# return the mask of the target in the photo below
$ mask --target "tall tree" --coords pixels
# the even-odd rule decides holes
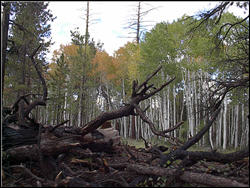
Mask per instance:
[[[32,89],[34,93],[38,92],[39,88],[41,87],[40,82],[37,77],[34,69],[28,56],[36,49],[38,49],[35,59],[38,63],[39,70],[43,72],[46,67],[45,58],[46,53],[48,52],[48,48],[51,43],[50,33],[50,24],[49,22],[54,20],[53,16],[47,8],[49,3],[39,2],[11,2],[11,12],[12,16],[9,22],[11,25],[10,27],[8,49],[10,49],[7,54],[8,62],[7,60],[8,67],[6,64],[6,77],[5,81],[9,84],[4,86],[10,91],[12,90],[16,90],[19,97]],[[9,94],[4,95],[4,99],[8,100],[10,96]],[[37,48],[42,42],[41,48]],[[17,96],[12,96],[13,99]],[[32,69],[28,69],[29,66]]]
[[[143,23],[148,22],[153,22],[151,21],[147,21],[143,20],[146,15],[153,10],[157,8],[152,8],[145,10],[142,6],[140,1],[139,1],[137,6],[136,7],[135,14],[133,14],[129,22],[127,27],[125,27],[125,29],[129,29],[133,31],[128,34],[135,34],[135,37],[134,37],[137,44],[139,44],[141,39],[142,34],[147,30],[146,28],[151,25],[146,25]]]
[[[83,111],[84,111],[84,106],[83,102],[86,94],[84,92],[84,84],[86,81],[86,65],[88,60],[87,59],[87,48],[89,37],[89,1],[87,1],[86,16],[85,29],[85,33],[84,50],[84,62],[82,64],[82,71],[83,71],[81,84],[80,93],[80,97],[79,104],[80,106],[79,111],[79,115],[80,125],[82,124],[84,115],[85,115]]]
[[[6,57],[7,46],[8,38],[9,25],[10,9],[11,5],[10,2],[5,2],[0,5],[3,6],[3,17],[1,25],[2,25],[2,43],[1,47],[2,57],[1,61],[2,71],[2,78],[1,82],[2,92],[3,94],[4,86],[4,81],[5,71]]]

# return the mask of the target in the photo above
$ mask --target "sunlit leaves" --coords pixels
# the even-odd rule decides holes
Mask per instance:
[[[108,82],[112,82],[116,84],[120,83],[120,77],[117,73],[119,72],[119,66],[117,62],[110,56],[109,56],[107,52],[103,51],[97,51],[97,52],[94,58],[91,63],[93,64],[93,67],[90,74],[93,77],[95,77],[99,76],[100,82],[103,83]]]
[[[120,79],[124,79],[125,81],[125,87],[127,91],[128,96],[129,95],[131,91],[131,88],[133,80],[138,79],[140,75],[138,71],[138,66],[141,61],[140,51],[139,46],[137,43],[133,42],[128,42],[122,47],[121,47],[115,52],[114,57],[114,61],[116,61],[119,67],[119,71],[118,74],[120,75]]]

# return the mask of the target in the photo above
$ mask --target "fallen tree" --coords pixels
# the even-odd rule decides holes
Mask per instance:
[[[167,130],[161,131],[156,130],[153,122],[145,115],[145,110],[140,109],[140,102],[149,98],[154,95],[172,82],[175,78],[171,79],[156,89],[153,84],[149,84],[150,79],[158,73],[161,67],[157,68],[140,86],[137,81],[133,81],[132,94],[128,103],[118,109],[108,112],[103,113],[82,127],[76,128],[63,126],[67,121],[61,123],[55,126],[41,124],[32,119],[29,115],[36,106],[42,106],[46,105],[47,95],[47,89],[45,81],[37,66],[33,57],[39,47],[29,56],[35,67],[43,86],[43,93],[42,98],[30,103],[27,98],[30,94],[20,97],[14,104],[12,108],[6,108],[4,112],[3,131],[3,146],[5,152],[8,156],[9,160],[15,163],[30,160],[40,162],[40,167],[45,180],[34,175],[30,175],[45,184],[46,178],[51,180],[47,182],[51,185],[63,186],[76,185],[77,180],[85,185],[92,185],[85,179],[80,179],[73,170],[64,163],[62,168],[58,163],[64,161],[68,156],[76,154],[82,158],[90,158],[95,161],[90,162],[82,159],[71,159],[71,164],[80,164],[87,167],[91,172],[91,169],[102,169],[106,174],[114,172],[114,168],[118,168],[120,166],[110,164],[98,153],[103,152],[112,154],[124,152],[135,162],[141,161],[129,148],[125,147],[117,150],[115,146],[119,146],[120,138],[117,131],[112,128],[104,129],[99,129],[107,121],[131,115],[140,116],[142,120],[146,122],[154,134],[165,138],[178,149],[172,150],[167,154],[164,154],[160,147],[148,147],[147,152],[151,153],[155,156],[148,160],[150,164],[155,159],[160,158],[160,161],[156,163],[156,166],[149,166],[123,165],[122,169],[128,172],[133,171],[138,173],[159,176],[168,175],[175,179],[178,177],[184,182],[213,186],[244,186],[246,185],[226,178],[217,177],[207,174],[199,174],[186,171],[186,169],[202,160],[213,161],[224,163],[228,163],[243,159],[249,156],[249,148],[230,154],[221,154],[213,151],[209,152],[190,152],[186,150],[199,141],[209,129],[219,114],[220,106],[227,91],[222,96],[215,104],[208,116],[206,126],[192,138],[185,143],[181,142],[178,138],[171,137],[166,134],[180,127],[184,122],[178,123]],[[109,179],[109,181],[123,186],[134,185],[144,179],[138,176],[138,179],[129,183],[124,180]],[[71,175],[59,181],[60,171]],[[166,167],[173,166],[173,164],[176,160],[181,160],[181,162],[171,170]],[[25,169],[25,167],[12,166],[12,168],[18,168]],[[210,182],[212,181],[218,182],[215,184]],[[22,100],[25,105],[20,104]],[[30,171],[24,170],[30,174]],[[53,172],[51,176],[49,172]],[[107,182],[107,180],[101,183]]]
[[[202,185],[218,187],[249,187],[246,185],[238,182],[227,178],[219,177],[212,175],[204,173],[203,174],[199,173],[195,173],[186,171],[182,171],[184,172],[179,173],[179,179],[188,183],[196,183]],[[128,170],[137,172],[137,173],[150,175],[163,176],[169,177],[170,176],[175,176],[177,171],[176,169],[167,169],[159,167],[150,167],[139,165],[129,165],[127,166]]]

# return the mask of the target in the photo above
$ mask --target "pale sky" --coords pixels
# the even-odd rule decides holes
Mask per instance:
[[[90,7],[91,24],[89,28],[90,37],[97,41],[104,42],[103,49],[111,55],[122,46],[128,42],[134,40],[131,38],[121,38],[132,35],[127,34],[131,31],[123,28],[128,25],[129,20],[133,18],[133,14],[135,14],[136,6],[138,5],[138,1],[90,1],[89,5]],[[55,49],[59,49],[60,44],[69,44],[71,41],[70,30],[75,30],[76,27],[79,27],[80,33],[83,35],[85,31],[85,27],[86,1],[58,1],[54,2],[49,2],[49,8],[52,12],[53,15],[57,17],[51,24],[52,40],[55,44],[51,48],[51,53],[48,58],[52,57],[52,53]],[[141,8],[145,11],[154,7],[158,7],[157,9],[153,10],[146,15],[143,20],[148,21],[154,21],[149,24],[153,25],[147,27],[148,31],[157,23],[162,21],[171,22],[186,14],[191,16],[205,9],[213,8],[219,2],[213,1],[148,1],[141,2]],[[243,14],[237,15],[237,10],[231,9],[237,16],[244,16]]]

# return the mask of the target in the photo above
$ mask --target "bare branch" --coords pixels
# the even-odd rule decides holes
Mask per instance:
[[[8,168],[20,168],[24,170],[24,171],[32,177],[42,182],[46,182],[44,181],[46,180],[35,175],[28,169],[22,165],[13,165]]]
[[[34,57],[35,55],[38,51],[42,45],[40,44],[29,56],[35,68],[40,80],[41,80],[43,88],[43,98],[41,102],[41,100],[37,100],[30,104],[26,109],[24,113],[24,117],[27,117],[29,113],[30,113],[32,109],[36,107],[38,105],[46,106],[44,105],[46,105],[45,101],[47,100],[47,88],[45,80],[42,75],[38,68],[36,63],[35,62]]]
[[[165,133],[171,132],[176,129],[180,127],[184,122],[185,121],[180,121],[182,122],[178,122],[175,126],[161,132],[165,134],[167,134]]]
[[[52,132],[57,128],[70,121],[68,120],[65,121],[57,125],[50,130],[50,132]]]
[[[210,118],[209,119],[205,127],[193,137],[189,140],[182,146],[176,150],[172,152],[171,152],[163,157],[162,156],[161,163],[160,161],[161,166],[165,165],[166,161],[170,161],[167,166],[169,166],[172,162],[176,160],[176,158],[175,153],[176,153],[180,150],[186,150],[199,141],[202,137],[209,129],[212,125],[213,123],[216,119],[221,109],[221,107],[218,107],[214,112]],[[219,100],[220,105],[223,100],[223,99],[220,102]]]
[[[172,79],[168,81],[159,88],[152,92],[148,94],[143,98],[146,99],[154,95],[158,92],[162,90],[165,86],[169,85],[175,78],[174,76]]]
[[[225,34],[222,39],[220,39],[218,44],[216,46],[217,48],[224,39],[225,41],[225,39],[232,28],[236,25],[240,24],[245,21],[249,18],[249,15],[245,17],[245,18],[238,22],[236,22],[232,24],[231,23],[227,23],[221,26],[219,32],[215,35],[219,36],[220,35],[223,28],[228,25],[230,26],[227,30]]]
[[[129,103],[119,109],[110,112],[106,112],[101,114],[95,119],[85,125],[81,128],[79,132],[83,136],[96,129],[100,126],[106,121],[119,118],[126,116],[132,115],[136,115],[134,111],[135,106],[139,104],[142,101],[152,96],[158,92],[174,80],[174,78],[164,84],[159,88],[148,94],[145,93],[154,86],[153,85],[152,83],[150,86],[147,86],[147,82],[154,76],[158,73],[157,72],[161,69],[161,66],[160,66],[140,85],[137,87],[138,84],[137,81],[134,81],[132,88],[133,89],[131,98]],[[143,87],[144,87],[140,92],[138,91]],[[168,137],[170,136],[165,136]]]
[[[150,119],[145,115],[138,105],[134,104],[133,105],[135,108],[138,114],[139,114],[143,121],[145,121],[149,125],[152,132],[156,135],[172,139],[173,140],[175,140],[173,141],[177,143],[174,143],[170,141],[169,142],[174,145],[176,145],[180,144],[180,141],[176,138],[170,137],[172,136],[167,135],[163,132],[158,131],[156,130],[154,125]],[[177,125],[179,126],[175,126],[175,129],[173,128],[172,127],[172,131],[174,130],[180,126],[182,124],[183,124],[183,122],[179,124]]]
[[[147,79],[137,88],[135,92],[138,92],[150,79],[158,73],[156,72],[160,72],[159,71],[162,67],[163,66],[159,66],[151,75],[149,75]]]

